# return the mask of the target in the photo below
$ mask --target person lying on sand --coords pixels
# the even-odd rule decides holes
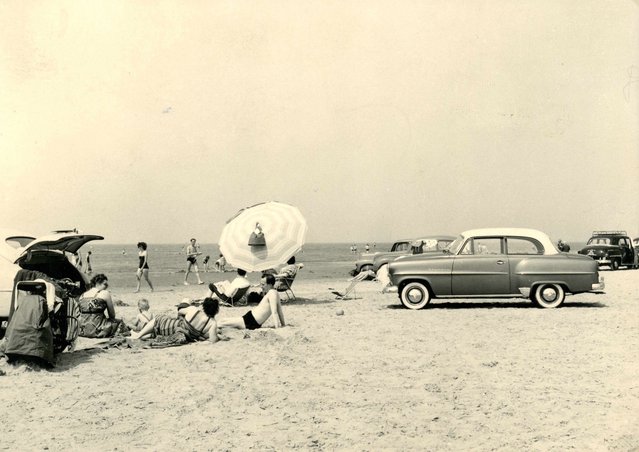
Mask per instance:
[[[204,299],[201,307],[192,306],[182,307],[178,308],[178,317],[174,318],[164,315],[159,315],[150,321],[138,332],[131,333],[131,339],[139,339],[149,334],[155,333],[160,336],[170,336],[180,332],[184,336],[187,342],[191,342],[208,340],[214,343],[224,338],[218,335],[218,327],[215,317],[219,311],[219,301],[208,297]]]
[[[261,283],[262,293],[266,293],[259,303],[253,310],[249,310],[244,316],[240,317],[224,319],[220,320],[219,327],[233,327],[233,328],[254,330],[260,328],[269,318],[273,317],[275,328],[286,326],[279,294],[274,288],[275,282],[275,276],[268,274],[261,277]]]

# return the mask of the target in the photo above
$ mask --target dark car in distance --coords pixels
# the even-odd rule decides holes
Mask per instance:
[[[578,253],[592,258],[598,262],[599,266],[609,266],[611,270],[616,270],[621,267],[634,268],[638,268],[639,264],[638,259],[638,250],[626,232],[621,230],[610,230],[608,231],[594,231],[591,237],[588,241],[585,247],[578,251]]]

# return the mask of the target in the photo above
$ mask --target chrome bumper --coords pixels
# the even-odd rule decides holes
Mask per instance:
[[[602,291],[606,288],[605,287],[604,277],[600,276],[599,278],[599,282],[594,284],[592,284],[592,287],[591,292],[604,292]]]

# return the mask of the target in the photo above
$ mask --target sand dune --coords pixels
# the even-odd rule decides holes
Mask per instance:
[[[63,449],[120,450],[229,450],[346,449],[350,450],[409,449],[448,450],[635,450],[639,448],[639,392],[637,354],[639,347],[639,271],[606,272],[607,294],[569,296],[563,308],[543,311],[521,300],[434,302],[429,309],[414,312],[401,308],[395,294],[381,294],[375,282],[360,283],[355,300],[335,301],[327,287],[346,287],[346,281],[301,280],[295,287],[299,300],[284,305],[289,327],[278,330],[268,328],[248,333],[227,331],[232,340],[215,344],[203,343],[158,350],[141,349],[138,345],[88,349],[62,354],[54,371],[40,370],[26,365],[10,366],[0,359],[0,402],[5,420],[1,444],[6,450]],[[204,288],[190,285],[145,295],[155,313],[171,311],[181,298],[203,296]],[[135,316],[138,294],[117,293],[129,306],[117,308],[123,316]],[[219,317],[243,314],[247,307],[223,308]]]

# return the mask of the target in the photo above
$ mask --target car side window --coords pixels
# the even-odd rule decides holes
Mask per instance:
[[[525,254],[526,255],[543,254],[543,249],[542,251],[536,242],[523,238],[507,238],[507,249],[509,255]]]
[[[480,238],[478,239],[474,239],[475,243],[475,254],[489,255],[493,255],[502,254],[501,247],[501,238]]]
[[[501,238],[475,238],[467,241],[459,254],[464,255],[495,255],[502,254],[501,247]]]

